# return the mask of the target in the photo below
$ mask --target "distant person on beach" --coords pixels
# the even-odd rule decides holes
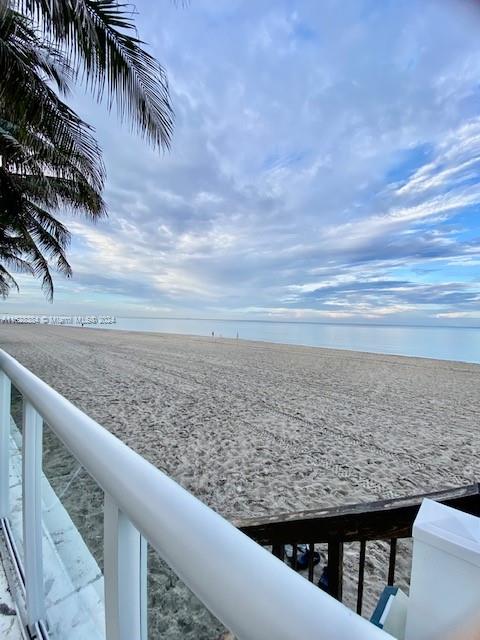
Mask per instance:
[[[211,335],[212,335],[213,338],[214,336],[214,332],[213,330]]]

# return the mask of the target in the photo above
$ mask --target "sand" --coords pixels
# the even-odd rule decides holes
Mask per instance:
[[[227,518],[275,513],[395,497],[468,484],[480,480],[480,366],[454,362],[225,339],[59,327],[1,325],[0,346],[146,458]],[[373,551],[366,570],[379,570],[383,581],[387,563],[381,548]],[[405,583],[408,571],[406,554],[399,576]],[[353,564],[356,549],[347,549],[347,564]],[[353,599],[353,587],[346,585],[347,600]],[[366,596],[371,605],[375,595]]]

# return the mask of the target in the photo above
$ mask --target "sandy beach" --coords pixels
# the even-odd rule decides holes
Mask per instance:
[[[151,462],[227,518],[284,512],[399,496],[468,484],[480,480],[480,365],[236,340],[44,326],[4,326],[0,327],[0,346]],[[385,571],[384,561],[374,553],[366,569]],[[353,593],[346,584],[347,599]],[[353,557],[355,550],[346,550]]]

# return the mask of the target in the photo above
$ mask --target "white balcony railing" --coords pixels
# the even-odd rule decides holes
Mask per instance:
[[[105,493],[104,534],[105,635],[108,640],[146,640],[146,541],[217,618],[240,639],[276,640],[303,640],[386,639],[390,637],[303,578],[161,472],[0,349],[0,514],[4,528],[9,526],[9,449],[11,382],[22,395],[24,403],[22,451],[23,457],[22,488],[24,564],[22,568],[26,607],[26,621],[30,628],[47,637],[43,580],[41,494],[42,426],[45,421],[67,449],[89,473]]]

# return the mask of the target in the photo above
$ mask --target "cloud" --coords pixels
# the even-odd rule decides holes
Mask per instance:
[[[475,311],[468,311],[448,312],[437,314],[437,317],[443,319],[480,319],[480,310]]]
[[[480,249],[479,203],[480,119],[478,80],[480,76],[480,14],[459,2],[406,4],[326,1],[319,13],[317,1],[291,2],[222,3],[200,0],[185,8],[144,0],[138,3],[140,33],[169,71],[177,125],[171,153],[156,154],[87,98],[78,94],[75,104],[96,127],[108,169],[106,196],[110,218],[94,226],[78,219],[69,222],[75,236],[71,254],[75,276],[71,282],[60,281],[56,305],[65,310],[79,296],[95,305],[155,314],[159,309],[199,315],[310,318],[438,322],[461,318],[471,320],[478,304]],[[14,302],[26,308],[39,301],[31,287]]]

